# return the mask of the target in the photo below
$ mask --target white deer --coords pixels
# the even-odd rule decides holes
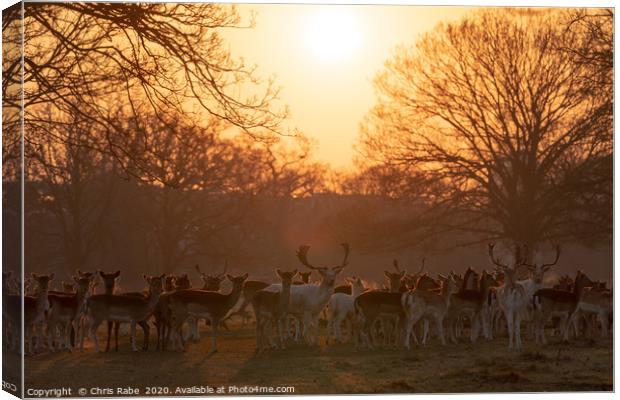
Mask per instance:
[[[354,302],[355,300],[365,289],[363,282],[359,277],[355,277],[351,278],[346,278],[346,280],[351,286],[351,294],[341,293],[334,293],[331,297],[328,304],[328,330],[327,337],[329,341],[330,335],[334,335],[337,342],[342,343],[342,324],[345,322],[348,328],[348,332],[352,333],[352,323],[355,315]]]
[[[518,245],[516,249],[516,255],[513,267],[509,267],[493,257],[494,244],[489,244],[488,248],[489,256],[491,260],[505,276],[505,283],[496,290],[499,305],[504,314],[506,319],[509,338],[509,348],[514,348],[519,351],[522,347],[520,328],[521,321],[527,305],[527,296],[525,287],[517,281],[517,271],[522,262],[520,247]]]
[[[303,321],[303,330],[297,331],[295,339],[298,343],[302,335],[309,344],[316,344],[316,335],[311,336],[311,330],[316,329],[318,335],[318,321],[320,313],[326,306],[334,292],[335,280],[348,263],[348,258],[350,250],[348,243],[342,243],[345,253],[344,258],[341,264],[331,268],[327,267],[316,267],[310,264],[307,259],[307,253],[310,247],[308,246],[300,246],[297,252],[297,256],[300,262],[306,267],[317,271],[321,275],[321,280],[319,284],[314,284],[292,285],[291,290],[289,309],[289,313],[299,320]],[[272,284],[263,290],[278,292],[282,290],[282,284]]]

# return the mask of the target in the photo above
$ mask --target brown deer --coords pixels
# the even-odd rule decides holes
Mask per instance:
[[[572,291],[568,291],[544,288],[536,291],[533,297],[535,332],[536,342],[546,344],[547,342],[544,331],[545,326],[554,314],[562,313],[566,313],[567,316],[564,321],[562,330],[563,332],[563,341],[568,342],[569,327],[579,309],[579,304],[582,300],[582,296],[586,287],[592,285],[592,281],[580,270],[579,270],[574,281],[574,286]]]
[[[450,305],[451,296],[456,290],[456,283],[449,277],[438,275],[441,282],[441,289],[440,293],[430,290],[425,290],[417,288],[402,295],[401,300],[406,319],[405,325],[404,344],[405,348],[409,349],[409,346],[412,329],[414,324],[424,317],[434,322],[436,327],[437,333],[443,345],[446,344],[443,328],[443,321]]]
[[[49,310],[48,293],[51,281],[54,279],[54,273],[47,275],[40,275],[32,273],[33,282],[36,282],[36,296],[23,296],[24,317],[22,326],[22,296],[14,294],[7,295],[5,300],[6,304],[6,315],[12,327],[23,327],[24,331],[24,339],[28,341],[28,353],[32,354],[34,350],[34,336],[33,331],[36,331],[36,326],[45,321],[45,313]],[[13,335],[13,341],[11,348],[16,349],[17,343],[18,335]],[[37,348],[40,343],[37,339]]]
[[[65,348],[70,350],[74,344],[70,336],[72,332],[77,334],[78,339],[83,333],[80,328],[80,319],[84,312],[87,299],[90,293],[91,278],[85,277],[79,278],[74,276],[74,279],[77,290],[75,294],[48,294],[48,300],[50,305],[50,309],[47,316],[47,329],[48,347],[52,352],[54,349],[52,339],[57,328],[60,333],[59,344],[59,349]]]
[[[146,296],[130,295],[114,295],[104,294],[91,296],[87,301],[87,314],[90,331],[90,336],[95,344],[96,352],[100,351],[98,339],[96,334],[98,326],[104,321],[119,322],[130,322],[131,346],[133,351],[137,351],[136,342],[136,325],[141,322],[146,321],[152,314],[158,302],[160,294],[163,292],[163,280],[165,273],[160,276],[143,276],[148,284],[148,291]],[[149,340],[145,331],[145,342]]]
[[[276,269],[277,275],[281,278],[282,288],[280,292],[259,291],[255,293],[252,299],[252,305],[254,310],[256,321],[256,337],[257,351],[261,351],[266,348],[268,344],[274,348],[270,333],[273,321],[277,324],[280,348],[284,350],[285,334],[286,329],[292,282],[293,279],[297,273],[297,269],[291,272]]]
[[[460,290],[452,295],[450,305],[447,316],[447,326],[449,338],[453,343],[457,343],[456,332],[456,325],[459,319],[466,315],[470,322],[470,341],[475,342],[477,338],[479,328],[482,327],[485,338],[490,339],[490,316],[486,312],[489,305],[489,295],[492,288],[499,285],[493,275],[484,270],[479,275],[470,269],[466,272],[463,284]],[[472,282],[476,278],[476,283]]]
[[[160,296],[158,303],[154,312],[155,325],[157,330],[157,350],[166,350],[171,328],[171,314],[168,302],[168,297],[173,293],[182,290],[186,290],[191,288],[191,283],[188,275],[185,274],[180,276],[175,276],[171,275],[167,277],[168,284],[167,287]]]
[[[112,273],[107,273],[100,270],[98,272],[104,283],[104,294],[110,295],[117,294],[122,294],[120,293],[115,293],[118,280],[121,272],[117,271]],[[115,351],[118,351],[118,338],[120,326],[119,322],[107,321],[107,336],[105,352],[108,352],[110,348],[110,342],[112,334],[112,329],[114,329],[115,347]],[[150,329],[147,321],[141,321],[137,323],[143,331],[144,338],[143,349],[144,351],[148,350],[149,335]],[[143,297],[146,295],[141,292],[136,292],[132,293],[125,293],[125,295]]]
[[[212,346],[211,353],[217,352],[217,338],[219,334],[219,329],[220,323],[236,303],[241,295],[243,284],[249,275],[247,273],[243,275],[234,277],[228,274],[226,276],[233,284],[231,292],[227,294],[223,294],[216,292],[192,289],[182,290],[175,292],[170,295],[168,300],[171,313],[172,329],[175,339],[180,341],[181,348],[185,349],[181,332],[182,326],[189,317],[193,317],[197,319],[205,318],[210,321],[212,329]]]

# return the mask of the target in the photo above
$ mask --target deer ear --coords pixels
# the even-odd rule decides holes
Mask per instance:
[[[114,278],[118,278],[116,277],[120,276],[121,272],[122,271],[118,270],[114,273]]]
[[[38,275],[36,273],[32,273],[32,277],[36,279]]]
[[[281,278],[283,277],[282,275],[282,271],[278,268],[276,268],[276,272],[279,277]]]
[[[104,276],[104,272],[101,270],[97,270],[98,274],[103,278]]]
[[[245,273],[242,277],[245,281],[249,276],[249,273]]]
[[[233,281],[233,277],[229,274],[224,275],[226,276],[226,277],[229,281]]]
[[[293,276],[297,275],[298,271],[297,269],[294,269],[292,273]]]
[[[148,281],[148,276],[145,274],[143,274],[143,278]]]
[[[49,275],[49,280],[53,280],[55,275],[56,274],[52,273]]]
[[[389,278],[390,276],[389,277],[389,273],[386,269],[384,272],[385,277]]]

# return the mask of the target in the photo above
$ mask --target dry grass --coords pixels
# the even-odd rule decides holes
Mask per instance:
[[[508,351],[506,337],[473,345],[467,342],[456,345],[440,346],[435,339],[425,347],[417,347],[408,352],[397,349],[386,349],[374,352],[355,351],[352,345],[317,346],[313,347],[293,346],[286,351],[275,351],[256,355],[253,328],[236,326],[220,340],[219,352],[209,356],[210,340],[204,333],[200,343],[190,345],[188,352],[132,352],[125,337],[119,352],[95,353],[91,346],[86,352],[43,354],[26,357],[26,387],[39,388],[57,387],[61,384],[76,389],[80,387],[163,386],[169,387],[201,385],[218,386],[222,385],[295,386],[295,394],[336,393],[422,393],[475,392],[609,391],[613,389],[612,365],[613,361],[611,339],[604,341],[578,341],[569,345],[552,342],[549,346],[542,348],[527,340],[522,352]]]

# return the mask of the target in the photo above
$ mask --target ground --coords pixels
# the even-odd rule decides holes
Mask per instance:
[[[111,388],[130,387],[139,388],[143,394],[146,387],[166,387],[159,394],[173,395],[177,387],[210,386],[293,386],[295,394],[378,393],[430,393],[580,391],[613,391],[613,340],[578,340],[568,344],[555,343],[552,337],[549,346],[541,347],[526,339],[522,352],[507,350],[507,338],[498,338],[491,342],[464,343],[441,346],[436,340],[424,347],[415,347],[409,351],[390,349],[371,352],[354,350],[352,345],[324,345],[310,347],[294,346],[285,351],[272,351],[256,356],[254,331],[251,326],[244,327],[237,325],[220,337],[218,353],[209,355],[211,341],[204,327],[202,341],[189,346],[188,352],[132,352],[125,336],[118,352],[96,353],[91,346],[83,352],[42,354],[26,357],[26,388],[44,389],[70,387],[76,395],[78,388]]]

